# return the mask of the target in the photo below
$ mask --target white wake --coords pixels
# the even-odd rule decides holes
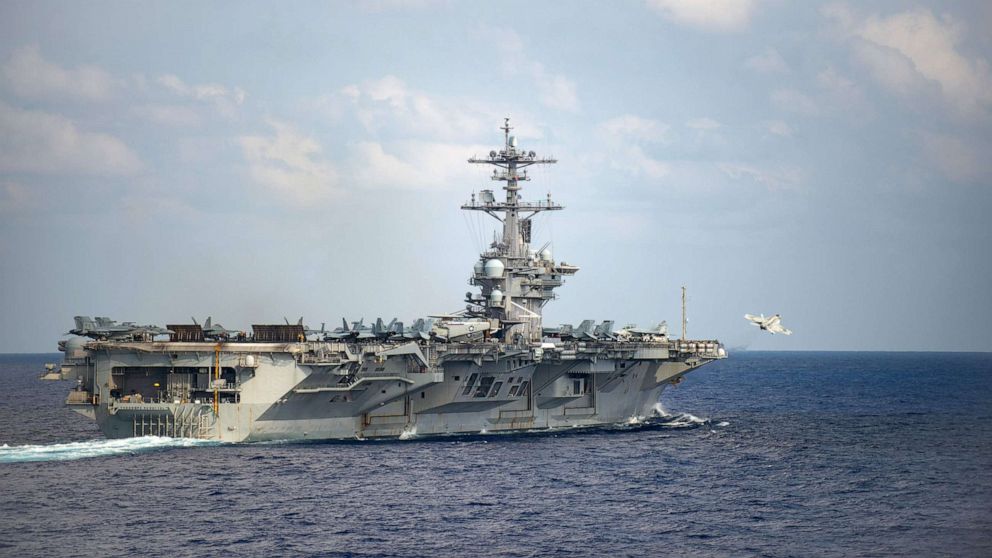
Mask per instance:
[[[142,437],[106,440],[105,439],[66,443],[10,446],[6,444],[0,445],[0,463],[7,463],[74,460],[80,459],[131,454],[180,447],[190,447],[219,444],[217,441],[183,438],[147,436]]]

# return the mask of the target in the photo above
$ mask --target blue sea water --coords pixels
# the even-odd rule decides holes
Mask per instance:
[[[742,353],[698,370],[661,399],[671,418],[659,423],[545,433],[337,443],[220,444],[164,439],[101,441],[96,426],[61,406],[70,383],[37,381],[44,363],[58,355],[3,355],[0,364],[0,556],[266,556],[289,555],[364,556],[992,556],[992,354],[917,353]]]

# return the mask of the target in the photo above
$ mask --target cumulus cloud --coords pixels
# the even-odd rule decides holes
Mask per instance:
[[[16,173],[106,175],[125,175],[137,173],[142,167],[141,159],[123,142],[114,136],[103,133],[82,131],[70,120],[62,116],[39,111],[24,110],[11,107],[0,101],[0,171]]]
[[[91,101],[105,100],[110,97],[116,84],[114,78],[104,70],[95,66],[81,66],[69,69],[64,68],[45,59],[37,45],[30,45],[16,49],[2,67],[2,72],[8,84],[16,95],[26,98],[61,98]]]
[[[753,0],[647,0],[648,6],[665,17],[679,24],[687,25],[705,30],[722,32],[742,30],[748,26],[755,4]]]
[[[924,152],[929,160],[945,177],[954,182],[962,184],[988,182],[992,177],[992,164],[987,155],[992,149],[988,142],[974,141],[967,141],[947,134],[927,133],[922,136]]]
[[[751,164],[733,163],[720,163],[718,167],[726,176],[734,180],[749,180],[755,183],[765,186],[768,190],[775,191],[794,189],[799,185],[802,179],[802,174],[796,167],[782,166],[772,169],[763,169]]]
[[[214,83],[200,84],[187,84],[177,76],[170,74],[157,77],[156,82],[167,90],[180,97],[210,103],[222,114],[229,117],[234,115],[237,107],[243,103],[246,97],[246,92],[239,87],[229,88],[223,85]]]
[[[281,199],[289,203],[302,205],[326,199],[336,194],[337,175],[333,167],[321,157],[322,147],[314,138],[302,134],[286,123],[270,119],[269,123],[275,133],[268,136],[259,135],[241,136],[239,140],[251,177],[259,184],[267,188]]]
[[[551,72],[542,63],[532,59],[526,54],[523,41],[519,35],[512,31],[499,30],[499,32],[491,31],[486,32],[498,36],[497,43],[503,54],[503,67],[508,75],[524,74],[531,79],[543,105],[550,108],[567,112],[580,112],[581,106],[575,82],[563,74]]]
[[[643,175],[653,179],[660,179],[671,173],[671,167],[668,163],[651,157],[645,151],[645,145],[668,142],[669,126],[661,122],[628,114],[605,121],[600,125],[609,153],[609,163],[611,167],[635,175]]]
[[[690,120],[686,123],[686,127],[696,130],[703,131],[715,130],[721,127],[721,124],[717,121],[707,117],[699,118]]]
[[[22,184],[10,181],[0,181],[0,215],[5,214],[13,216],[32,207],[35,203],[34,197],[31,190]]]
[[[132,114],[141,118],[161,125],[180,128],[198,126],[201,122],[199,114],[193,109],[187,106],[171,104],[153,104],[155,103],[136,106],[131,109]]]
[[[773,73],[782,73],[786,72],[790,69],[787,64],[776,49],[769,47],[762,53],[748,58],[745,62],[745,67],[760,73],[770,74]]]
[[[854,54],[868,68],[879,83],[900,95],[917,96],[926,88],[926,82],[936,84],[947,103],[957,111],[966,114],[984,113],[992,102],[992,75],[987,61],[982,58],[965,56],[957,47],[965,40],[963,23],[948,15],[937,17],[928,9],[918,8],[886,17],[875,15],[865,17],[857,14],[845,5],[833,5],[824,9],[824,13],[838,23],[845,34],[855,39]]]
[[[364,0],[358,3],[358,7],[366,11],[375,12],[410,11],[428,9],[435,9],[448,4],[448,0]]]
[[[813,115],[819,113],[819,107],[816,101],[808,95],[795,89],[784,88],[774,90],[771,94],[771,100],[773,105],[782,110],[808,115]]]
[[[375,133],[384,130],[409,136],[420,136],[451,139],[477,136],[492,130],[501,118],[492,108],[481,103],[457,99],[441,99],[411,87],[396,76],[388,75],[381,78],[345,86],[334,98],[321,98],[315,102],[325,108],[324,113],[334,118],[353,113],[367,131]]]
[[[456,144],[418,141],[403,141],[388,145],[371,141],[363,141],[351,145],[348,160],[349,172],[354,184],[368,188],[379,189],[445,190],[460,186],[473,178],[473,169],[465,162],[470,156],[486,152],[489,148],[483,145]]]
[[[605,121],[600,127],[611,137],[655,142],[662,141],[668,137],[669,126],[661,122],[632,115],[624,115]]]
[[[864,97],[858,85],[832,67],[828,67],[817,74],[816,80],[819,86],[832,98],[846,105],[853,105],[860,104],[864,101]]]
[[[786,122],[779,120],[774,120],[772,121],[768,121],[764,123],[764,127],[767,132],[773,135],[787,138],[793,136],[793,130]]]

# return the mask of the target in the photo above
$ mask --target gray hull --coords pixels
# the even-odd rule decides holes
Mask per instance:
[[[341,439],[437,435],[539,429],[619,423],[652,415],[663,389],[689,371],[713,359],[698,351],[713,345],[691,344],[692,352],[668,351],[678,342],[645,344],[577,344],[542,350],[537,361],[535,351],[489,344],[446,346],[410,343],[402,345],[353,345],[332,343],[264,344],[227,344],[219,351],[210,343],[128,343],[94,342],[67,360],[63,373],[78,376],[82,388],[71,393],[68,403],[97,421],[107,438],[153,435],[192,437],[236,442],[305,439]],[[224,376],[223,387],[210,384],[213,376]],[[214,387],[219,401],[214,411]]]

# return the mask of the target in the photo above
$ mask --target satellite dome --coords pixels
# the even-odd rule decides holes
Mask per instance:
[[[484,265],[484,273],[487,278],[498,278],[503,276],[505,267],[502,261],[494,258],[487,261]]]
[[[482,275],[484,271],[484,265],[482,261],[480,260],[475,263],[474,268],[474,273],[477,275]]]
[[[65,343],[66,350],[79,349],[84,347],[90,340],[86,337],[74,336],[67,339]]]
[[[498,289],[493,289],[490,294],[490,301],[492,305],[501,305],[503,298],[503,293]]]
[[[553,261],[553,255],[552,251],[550,247],[547,247],[542,250],[540,255],[542,260],[549,262]]]

